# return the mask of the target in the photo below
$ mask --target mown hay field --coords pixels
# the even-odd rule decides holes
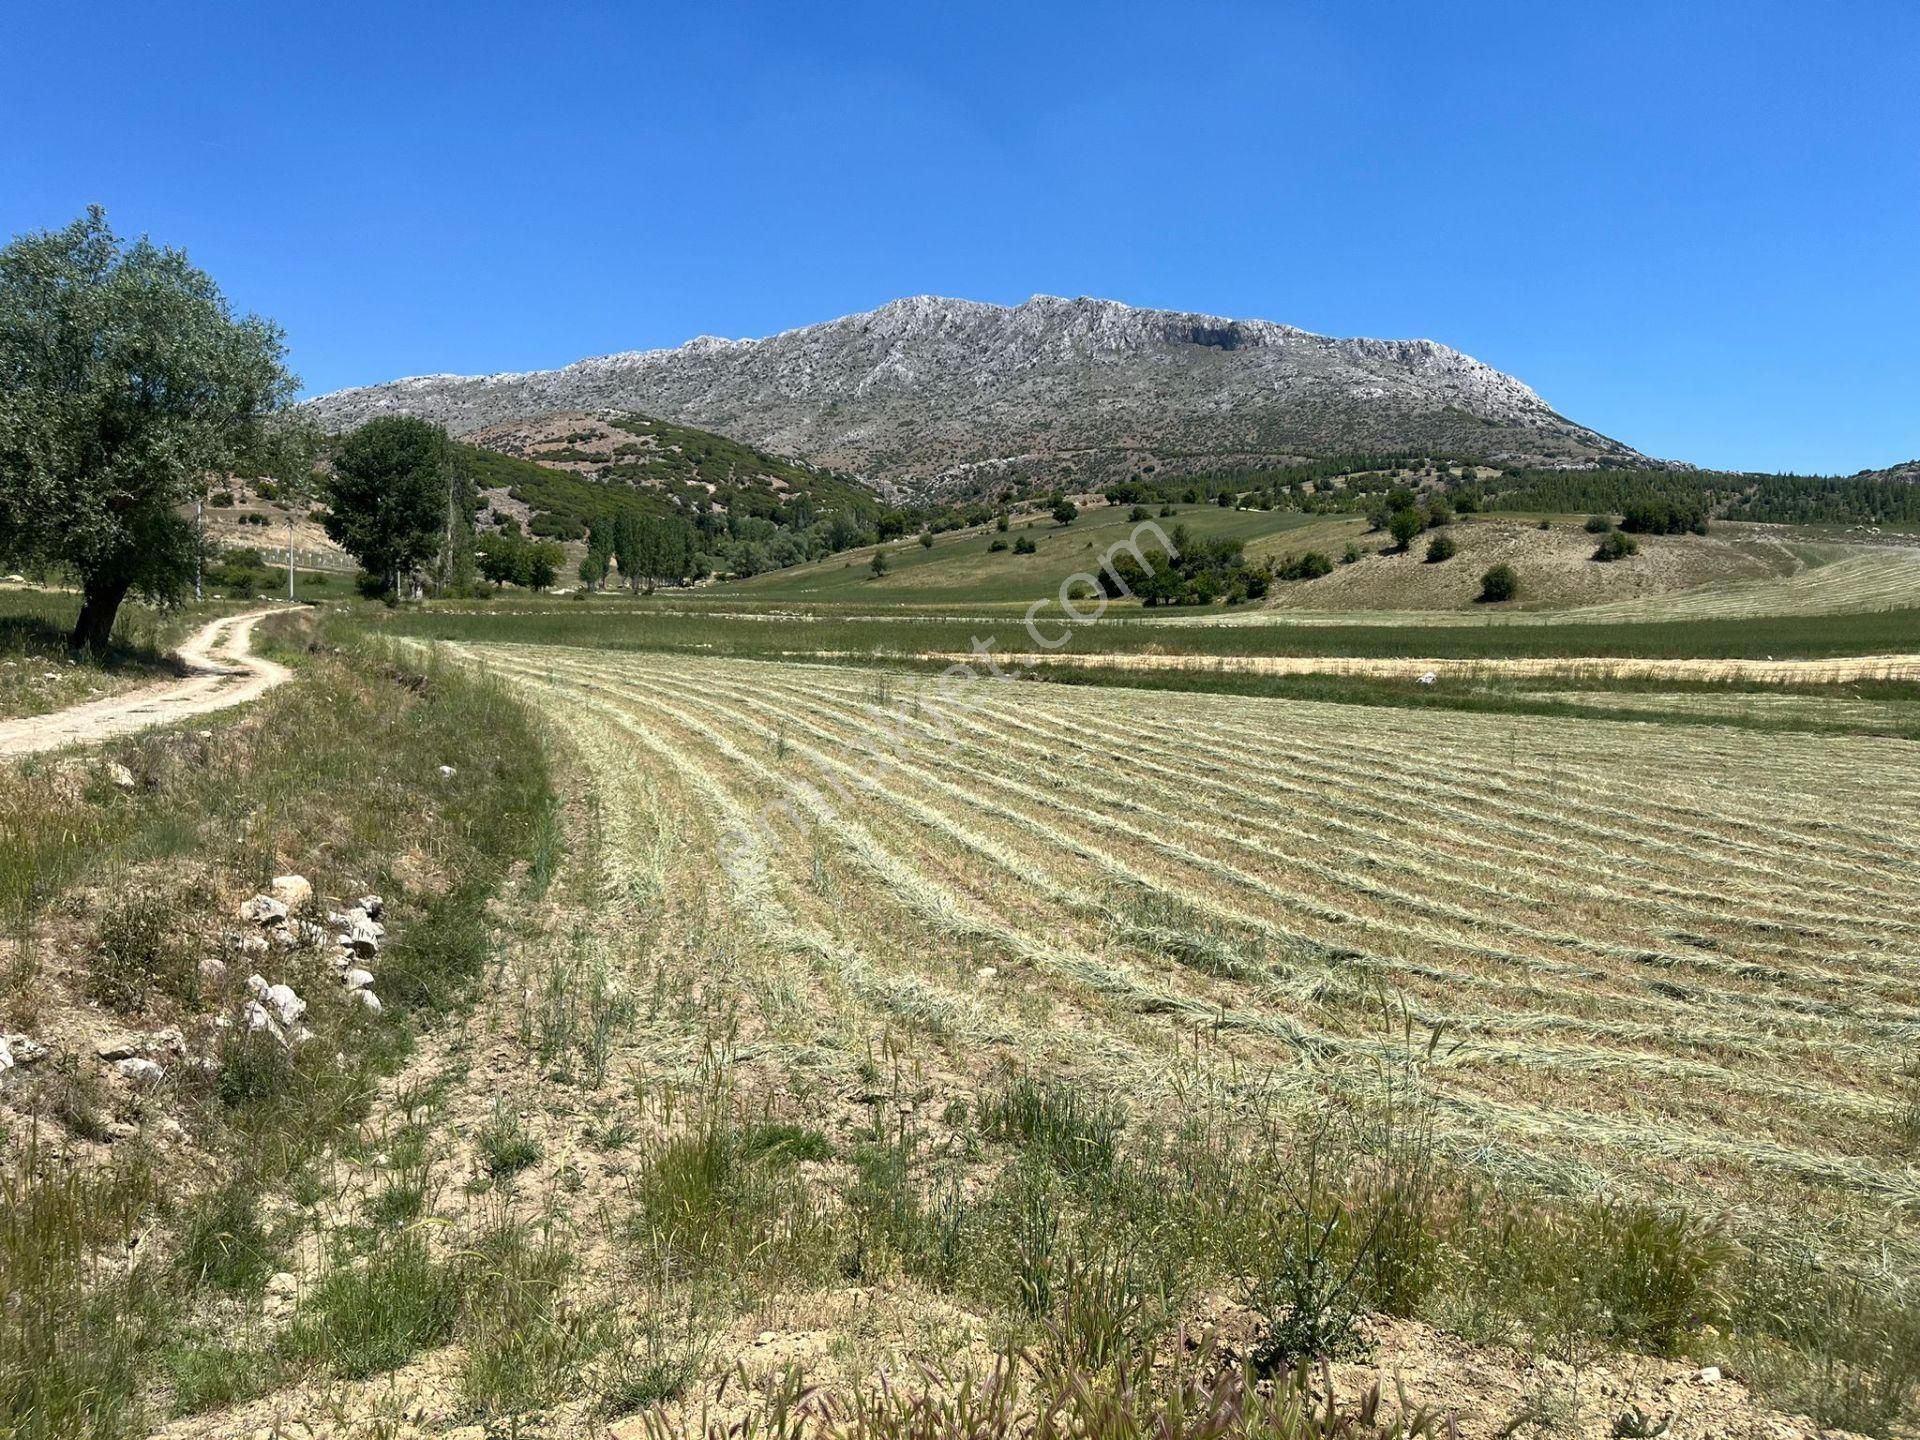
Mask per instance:
[[[1441,1148],[1506,1185],[1680,1203],[1746,1233],[1799,1237],[1836,1261],[1890,1278],[1917,1273],[1914,1069],[1920,1024],[1920,760],[1911,741],[1347,706],[1214,695],[973,682],[832,667],[505,644],[456,644],[447,648],[505,678],[556,719],[588,768],[606,830],[602,881],[611,895],[696,883],[747,932],[728,983],[753,1002],[758,1050],[828,1080],[871,1067],[874,1026],[895,1030],[936,1087],[964,1097],[1009,1068],[1063,1075],[1148,1112],[1366,1092],[1416,1050],[1435,1098]]]

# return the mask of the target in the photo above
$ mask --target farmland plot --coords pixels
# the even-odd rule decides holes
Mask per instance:
[[[1913,1273],[1920,1181],[1906,1140],[1920,1013],[1920,760],[1911,742],[1456,714],[983,681],[945,690],[935,678],[827,667],[503,645],[449,647],[520,686],[562,725],[591,772],[608,829],[600,859],[609,895],[655,893],[668,873],[698,877],[750,933],[730,982],[785,1061],[855,1085],[862,1041],[879,1024],[908,1037],[946,1090],[965,1098],[1005,1069],[1067,1075],[1147,1111],[1368,1091],[1413,1047],[1423,1058],[1445,1150],[1505,1182],[1576,1194],[1681,1198],[1744,1229],[1804,1235],[1895,1273]]]

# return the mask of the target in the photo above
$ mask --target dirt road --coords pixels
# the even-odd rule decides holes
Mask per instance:
[[[1432,673],[1436,678],[1510,676],[1713,681],[1752,681],[1785,684],[1837,683],[1872,680],[1920,681],[1920,654],[1844,656],[1813,660],[1670,658],[1536,657],[1462,659],[1310,656],[1233,656],[1142,653],[1074,653],[1066,649],[1056,654],[995,653],[993,662],[1004,671],[1045,671],[1050,666],[1135,670],[1178,670],[1251,675],[1346,675],[1416,679]],[[879,656],[970,665],[981,674],[988,671],[979,655],[925,652],[906,656]],[[789,660],[875,658],[854,652],[816,652],[791,653]]]
[[[253,625],[276,610],[267,609],[223,617],[202,628],[179,647],[177,654],[193,673],[182,678],[51,713],[0,722],[0,757],[19,756],[117,737],[251,701],[292,676],[284,666],[251,654],[250,641]]]

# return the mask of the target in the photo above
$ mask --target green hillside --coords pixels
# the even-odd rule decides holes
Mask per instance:
[[[870,524],[883,507],[874,494],[849,476],[770,454],[710,432],[631,414],[568,412],[475,432],[461,448],[481,486],[501,488],[533,509],[533,531],[566,539],[580,539],[594,516],[632,510],[656,514],[679,513],[696,522],[711,515],[764,520],[781,531],[804,532],[837,516],[848,534]]]
[[[1013,516],[1005,534],[991,524],[933,534],[930,548],[915,536],[839,554],[725,587],[725,593],[768,600],[861,602],[890,605],[983,603],[1029,601],[1054,592],[1065,578],[1078,571],[1099,569],[1100,555],[1132,533],[1137,525],[1128,506],[1114,505],[1085,509],[1073,524],[1061,527],[1045,512]],[[1286,511],[1239,511],[1203,505],[1182,506],[1172,516],[1151,518],[1167,531],[1182,524],[1199,540],[1244,540],[1248,559],[1259,560],[1286,550],[1288,533],[1323,525],[1322,517]],[[887,573],[875,578],[870,561],[876,549],[885,555]],[[1016,548],[1023,539],[1033,542],[1031,554]]]

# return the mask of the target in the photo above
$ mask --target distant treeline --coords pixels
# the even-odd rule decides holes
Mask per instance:
[[[1379,509],[1388,493],[1409,484],[1443,488],[1458,510],[1602,514],[1622,517],[1625,529],[1657,534],[1702,529],[1713,518],[1758,522],[1920,526],[1920,483],[1882,475],[1842,478],[1786,474],[1644,469],[1579,470],[1507,468],[1483,475],[1489,467],[1455,457],[1355,454],[1332,456],[1288,466],[1199,476],[1169,475],[1140,476],[1105,487],[1109,498],[1120,503],[1225,503],[1253,509],[1280,508],[1312,512],[1367,513]]]

